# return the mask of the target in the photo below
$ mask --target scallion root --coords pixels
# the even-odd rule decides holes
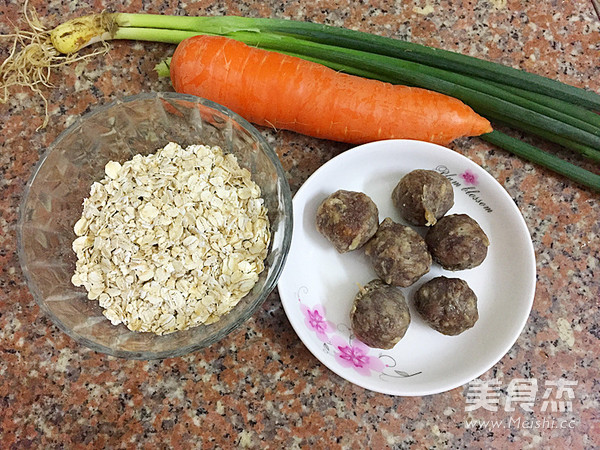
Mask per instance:
[[[46,127],[49,120],[48,101],[42,88],[52,87],[51,78],[53,70],[80,60],[89,59],[108,51],[107,45],[86,55],[80,55],[76,53],[62,54],[58,51],[52,41],[52,30],[48,30],[43,27],[34,10],[28,10],[26,0],[24,6],[24,17],[30,30],[21,30],[15,26],[15,33],[0,36],[2,38],[13,40],[7,57],[0,66],[0,103],[8,103],[11,88],[18,86],[27,87],[42,98],[44,109],[44,119],[42,124],[38,129]]]

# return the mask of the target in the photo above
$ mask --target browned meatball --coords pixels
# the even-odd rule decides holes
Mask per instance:
[[[344,253],[361,247],[374,235],[378,228],[379,219],[377,206],[365,193],[342,190],[338,190],[326,198],[319,206],[317,210],[316,222],[317,230],[330,241],[339,253]]]
[[[403,338],[410,323],[410,313],[403,294],[397,289],[384,283],[380,280],[373,280],[363,287],[356,296],[350,315],[352,331],[360,341],[371,347],[386,349],[391,349]]]
[[[464,214],[456,214],[443,217],[429,231],[425,239],[434,259],[444,268],[448,270],[461,270],[473,268],[481,264],[486,257],[489,244],[488,238],[475,220]]]
[[[478,318],[477,297],[465,281],[457,278],[447,278],[442,276],[430,280],[418,289],[415,295],[415,307],[424,320],[435,330],[446,335],[457,335],[474,326]]]
[[[422,237],[410,227],[393,222],[390,218],[386,218],[381,224],[376,234],[365,246],[365,251],[377,275],[388,284],[404,287],[410,286],[429,270],[432,262],[432,258]]]
[[[403,177],[393,191],[392,196],[393,203],[399,210],[403,218],[412,225],[421,226],[429,226],[433,225],[450,210],[454,203],[454,194],[451,182],[445,176],[435,171],[418,169],[412,171]]]

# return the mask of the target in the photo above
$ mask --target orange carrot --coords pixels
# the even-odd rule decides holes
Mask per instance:
[[[385,139],[400,138],[423,140],[444,145],[459,137],[478,135],[492,131],[490,123],[458,99],[424,89],[396,85],[340,73],[319,64],[275,52],[258,49],[228,38],[216,36],[195,36],[181,42],[174,53],[170,68],[171,80],[176,91],[200,96],[224,105],[255,124],[290,130],[315,137],[356,144]]]

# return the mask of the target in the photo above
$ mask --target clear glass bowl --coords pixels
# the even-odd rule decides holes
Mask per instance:
[[[194,96],[174,93],[147,93],[126,98],[99,108],[77,120],[58,137],[38,163],[26,188],[18,222],[18,248],[20,262],[29,288],[37,303],[56,325],[74,339],[96,351],[120,357],[139,359],[167,358],[186,354],[218,341],[247,320],[275,287],[289,249],[292,230],[292,205],[290,189],[278,157],[261,135],[250,123],[224,107]],[[76,258],[71,246],[75,236],[73,226],[81,215],[83,199],[88,196],[92,182],[103,178],[105,165],[109,160],[126,161],[138,153],[145,155],[152,153],[171,141],[186,146],[192,144],[218,145],[227,153],[235,154],[240,164],[251,172],[254,180],[260,187],[268,209],[272,236],[265,267],[252,291],[229,313],[215,323],[163,336],[130,331],[123,325],[114,326],[103,315],[97,301],[87,300],[85,288],[71,285]]]

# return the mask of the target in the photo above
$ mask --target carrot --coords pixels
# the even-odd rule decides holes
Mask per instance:
[[[170,74],[174,89],[178,92],[196,95],[222,104],[255,124],[290,130],[314,137],[356,144],[385,139],[400,138],[423,140],[444,145],[459,137],[478,135],[492,131],[490,123],[459,100],[445,95],[419,88],[400,86],[337,72],[324,66],[295,57],[250,47],[243,43],[224,37],[203,35],[189,38],[179,44],[171,60]]]

